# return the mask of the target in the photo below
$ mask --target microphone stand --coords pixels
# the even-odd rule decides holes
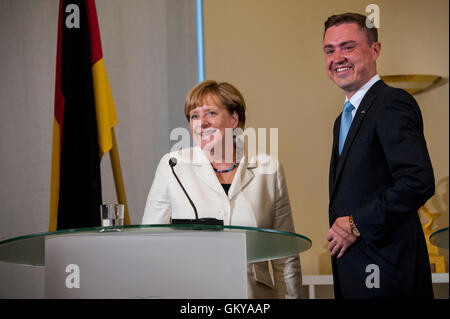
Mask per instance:
[[[173,219],[171,220],[172,224],[185,224],[204,225],[208,225],[223,226],[223,220],[221,220],[214,218],[198,218],[198,215],[197,210],[195,206],[190,197],[186,191],[174,170],[174,166],[177,164],[177,160],[174,158],[170,158],[169,161],[169,165],[171,168],[172,172],[181,188],[188,199],[194,211],[195,215],[195,219]]]

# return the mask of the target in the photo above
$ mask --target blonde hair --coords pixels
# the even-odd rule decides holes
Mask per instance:
[[[226,108],[230,114],[237,113],[238,115],[238,127],[244,129],[245,123],[245,117],[246,105],[243,97],[237,88],[230,84],[225,82],[218,83],[213,80],[207,80],[199,83],[191,89],[186,98],[185,105],[185,115],[188,121],[190,121],[190,112],[198,106],[202,105],[206,98],[211,97],[218,105],[218,106]]]

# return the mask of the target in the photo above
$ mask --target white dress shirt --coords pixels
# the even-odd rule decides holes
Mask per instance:
[[[352,119],[353,119],[362,100],[366,94],[369,89],[378,81],[380,80],[380,76],[377,74],[374,76],[366,83],[350,98],[350,103],[355,107],[352,111]],[[345,103],[349,100],[346,96]]]

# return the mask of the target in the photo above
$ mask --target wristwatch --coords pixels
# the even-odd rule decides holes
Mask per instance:
[[[353,220],[353,218],[350,214],[349,219],[349,223],[351,228],[351,232],[357,237],[361,236],[360,235],[360,233],[356,227]]]

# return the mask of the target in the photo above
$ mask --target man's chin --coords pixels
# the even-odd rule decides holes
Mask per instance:
[[[335,84],[344,91],[347,92],[352,92],[358,89],[357,86],[357,84],[353,81],[335,80]]]

